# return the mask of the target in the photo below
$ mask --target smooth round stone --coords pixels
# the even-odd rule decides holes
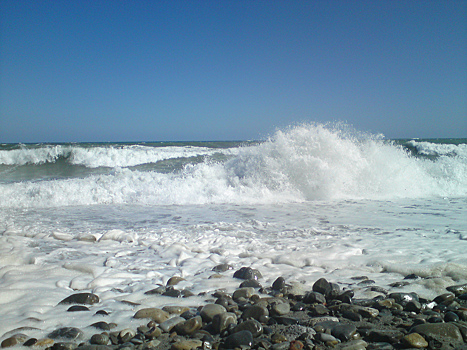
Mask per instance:
[[[235,300],[242,298],[248,299],[252,297],[255,292],[254,288],[250,287],[245,287],[243,288],[237,289],[233,294],[232,298]]]
[[[237,323],[237,317],[235,313],[227,312],[225,313],[217,314],[213,317],[212,324],[213,328],[216,333],[221,333],[228,328],[230,324],[236,325]]]
[[[242,267],[242,268],[235,272],[233,276],[234,278],[245,279],[245,280],[252,279],[257,280],[262,278],[262,274],[257,270],[249,267]]]
[[[181,277],[177,276],[174,276],[172,277],[168,280],[166,285],[168,286],[172,286],[176,285],[182,281],[185,281],[185,279]]]
[[[181,323],[177,324],[176,329],[179,334],[184,335],[190,335],[202,328],[203,324],[203,322],[201,316],[195,316]]]
[[[236,333],[242,331],[249,331],[255,338],[263,334],[263,326],[259,321],[252,319],[250,319],[239,324],[233,329],[233,333]]]
[[[107,334],[103,333],[104,334],[95,334],[91,337],[90,342],[91,344],[100,345],[107,345],[109,342],[109,337]]]
[[[379,315],[379,311],[377,309],[369,307],[359,306],[355,306],[355,311],[362,315],[365,318],[374,318],[378,316]]]
[[[174,297],[177,298],[182,297],[182,293],[181,291],[174,288],[174,287],[171,286],[167,288],[166,291],[161,294],[164,296]]]
[[[200,314],[203,320],[204,321],[208,323],[212,321],[213,317],[217,314],[223,313],[227,312],[226,308],[221,305],[217,304],[207,304],[201,309]]]
[[[252,279],[248,279],[250,280],[246,280],[240,284],[240,288],[248,287],[257,288],[262,288],[262,287],[261,283],[256,280]]]
[[[404,334],[402,332],[395,330],[372,330],[369,335],[368,339],[374,342],[385,342],[393,344],[398,342],[402,338]]]
[[[82,338],[84,334],[83,333],[80,329],[72,327],[65,327],[57,329],[49,334],[48,337],[52,339],[59,339],[61,338],[71,340],[76,340]]]
[[[447,322],[458,322],[460,320],[459,316],[455,313],[451,311],[448,311],[444,316],[444,321]]]
[[[347,341],[351,340],[356,333],[357,329],[355,325],[351,324],[338,324],[332,328],[331,334],[342,341]]]
[[[290,343],[289,350],[302,350],[304,348],[304,344],[299,340],[295,340]]]
[[[282,290],[285,286],[286,285],[285,280],[283,277],[279,277],[273,282],[272,287],[272,289],[278,291]]]
[[[451,301],[454,300],[455,296],[453,293],[445,293],[436,297],[433,301],[438,304],[440,304],[447,301]]]
[[[343,317],[353,321],[358,322],[362,321],[362,316],[359,314],[355,312],[348,310],[346,310],[342,312],[342,315]]]
[[[159,324],[165,321],[169,318],[169,313],[160,309],[156,308],[145,308],[136,312],[134,316],[135,319],[147,318],[151,319]]]
[[[158,287],[145,292],[144,294],[146,295],[161,294],[165,293],[167,289],[165,286],[160,286]]]
[[[187,311],[189,311],[189,309],[188,307],[176,306],[165,306],[161,309],[164,311],[170,313],[168,314],[173,314],[180,315]]]
[[[415,326],[412,330],[412,332],[417,333],[421,335],[429,338],[435,336],[439,336],[449,338],[456,341],[463,341],[462,335],[458,327],[451,323],[426,323],[428,324],[423,324]]]
[[[425,339],[424,337],[417,333],[413,333],[406,335],[402,338],[401,342],[407,346],[407,347],[419,349],[420,348],[424,348],[428,347],[428,343]]]
[[[320,316],[329,314],[329,309],[322,304],[316,304],[310,308],[310,312],[312,316]]]
[[[92,293],[78,293],[70,296],[62,300],[59,304],[82,304],[91,305],[99,302],[99,297],[96,295]]]
[[[291,310],[290,305],[288,302],[283,302],[285,303],[277,303],[273,304],[271,310],[274,315],[277,315],[282,316],[287,314],[290,313]]]
[[[54,344],[54,340],[48,338],[45,338],[37,340],[35,344],[34,345],[38,347],[48,347],[53,345]]]
[[[252,318],[258,320],[259,320],[265,316],[269,316],[269,312],[267,308],[263,306],[259,305],[254,305],[252,306],[247,308],[243,311],[242,316],[243,319],[247,319]]]
[[[127,328],[128,329],[123,329],[123,330],[119,332],[118,336],[122,343],[124,343],[128,342],[136,336],[136,332],[134,330]]]
[[[252,333],[246,330],[244,330],[232,334],[230,335],[226,338],[224,340],[223,348],[230,349],[240,348],[243,346],[251,347],[253,342],[253,337]]]
[[[31,338],[27,340],[27,341],[23,343],[23,346],[29,347],[34,345],[39,341],[35,338]],[[53,345],[53,340],[50,339],[52,342]]]
[[[74,305],[67,309],[68,312],[75,312],[86,311],[90,311],[90,309],[85,306],[79,305]]]
[[[0,346],[3,348],[11,347],[16,345],[24,343],[28,338],[28,336],[23,334],[16,334],[2,341],[2,342]]]
[[[186,321],[185,319],[179,316],[174,317],[170,318],[159,325],[159,326],[163,331],[168,333],[169,332],[178,324]]]
[[[451,286],[446,288],[448,291],[453,293],[457,296],[467,293],[467,284],[463,284],[461,285],[457,285]]]
[[[419,313],[422,307],[421,303],[420,302],[416,300],[414,300],[407,302],[404,309],[406,310],[406,311]]]
[[[204,343],[200,340],[194,339],[188,339],[190,340],[185,340],[173,343],[171,347],[171,350],[188,350],[195,349],[202,346],[203,344]]]
[[[339,342],[335,336],[325,333],[317,333],[316,336],[317,339],[325,343],[329,343],[334,344],[340,343]]]
[[[92,327],[103,330],[110,330],[111,328],[111,327],[108,323],[101,321],[102,322],[97,322],[91,325]]]
[[[319,303],[322,304],[326,303],[326,300],[324,294],[315,291],[311,291],[306,293],[303,299],[303,302],[309,304]]]
[[[224,272],[233,269],[233,266],[232,266],[228,264],[222,264],[215,266],[212,270],[212,271],[217,272]]]

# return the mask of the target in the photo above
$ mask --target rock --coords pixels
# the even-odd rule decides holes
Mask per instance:
[[[174,276],[170,278],[167,282],[166,286],[173,286],[178,284],[179,282],[184,281],[185,281],[185,279],[181,277],[177,276]]]
[[[161,309],[164,311],[170,313],[168,314],[173,314],[180,315],[187,311],[189,311],[189,309],[188,307],[178,306],[165,306]]]
[[[100,334],[95,334],[91,337],[90,342],[91,344],[100,345],[106,345],[108,344],[110,339],[108,335],[104,333]]]
[[[356,326],[352,324],[338,324],[332,328],[331,334],[342,341],[348,341],[352,339],[355,334],[356,334],[357,330]]]
[[[340,342],[335,337],[329,334],[325,333],[317,333],[315,337],[317,339],[322,342],[327,344],[334,345],[338,344]]]
[[[171,347],[171,350],[188,350],[195,349],[202,346],[203,342],[201,340],[193,339],[188,339],[190,340],[185,340],[173,343]]]
[[[258,288],[262,288],[262,286],[260,282],[256,280],[252,279],[248,279],[250,280],[245,280],[245,281],[241,283],[239,287],[242,288],[247,287]]]
[[[285,279],[283,277],[279,277],[273,282],[272,287],[272,289],[278,291],[282,290],[285,286]]]
[[[286,342],[287,341],[287,337],[285,335],[278,333],[274,333],[271,338],[271,340],[274,344]]]
[[[433,337],[439,337],[448,338],[457,341],[463,341],[462,335],[460,331],[454,324],[450,323],[428,323],[426,324],[421,324],[416,326],[412,328],[411,332],[418,333],[423,336],[428,338]]]
[[[254,288],[250,287],[244,287],[246,288],[241,288],[236,290],[233,294],[232,296],[233,300],[237,300],[241,298],[249,299],[255,292]]]
[[[151,319],[159,324],[165,321],[169,318],[169,314],[166,312],[160,309],[156,308],[145,308],[136,312],[134,316],[135,319],[147,318]]]
[[[208,323],[212,321],[213,317],[217,314],[224,313],[228,311],[221,305],[217,304],[205,304],[207,305],[203,306],[200,312],[201,318],[202,316],[203,321]]]
[[[404,345],[411,348],[415,348],[417,349],[424,348],[428,347],[428,343],[420,334],[416,333],[410,333],[412,334],[405,335],[401,340]]]
[[[344,310],[342,313],[342,315],[343,317],[353,321],[358,322],[362,321],[362,316],[358,313],[354,312],[350,310]]]
[[[368,343],[363,340],[359,339],[360,340],[354,340],[344,343],[346,344],[341,345],[340,350],[363,350],[367,349],[368,345]],[[391,345],[391,350],[393,349]],[[381,350],[380,348],[377,349]]]
[[[304,344],[299,340],[295,340],[291,342],[288,349],[291,350],[302,350],[304,348]]]
[[[370,341],[375,342],[384,342],[392,344],[398,343],[399,341],[404,335],[402,332],[395,330],[388,330],[382,329],[384,330],[374,330],[370,331],[368,338]]]
[[[242,318],[245,319],[253,318],[259,321],[263,320],[265,316],[269,316],[269,312],[267,308],[263,306],[259,305],[252,305],[252,306],[245,309],[242,314]]]
[[[278,324],[287,325],[295,325],[299,323],[298,319],[291,317],[279,316],[274,317],[274,318]]]
[[[438,304],[440,304],[447,301],[451,301],[454,300],[455,296],[453,293],[446,293],[441,295],[440,295],[436,297],[433,301]]]
[[[263,327],[262,325],[259,321],[252,319],[243,322],[239,324],[233,329],[233,333],[235,333],[246,330],[250,332],[255,338],[263,334]]]
[[[23,344],[28,338],[28,336],[23,334],[16,334],[2,341],[1,345],[0,346],[3,348],[11,347],[19,344]]]
[[[325,304],[326,302],[326,300],[324,294],[315,291],[311,291],[306,293],[303,299],[303,302],[309,304],[319,303],[320,304]]]
[[[328,315],[330,311],[329,309],[322,304],[317,304],[309,308],[310,312],[312,316],[319,316]]]
[[[176,332],[182,335],[190,335],[202,328],[203,324],[201,316],[196,316],[176,325]]]
[[[223,344],[221,344],[221,347],[225,349],[230,349],[241,348],[242,346],[251,347],[253,342],[253,337],[252,333],[246,330],[242,330],[242,331],[237,332],[230,335],[226,338],[224,340]]]
[[[232,266],[228,264],[222,264],[215,266],[212,270],[212,271],[217,272],[225,272],[225,271],[233,269],[233,266]]]
[[[407,311],[412,312],[419,313],[422,308],[422,306],[420,302],[416,300],[408,301],[404,308]]]
[[[62,339],[73,340],[77,340],[83,337],[83,333],[80,329],[72,327],[65,327],[57,329],[49,334],[48,337],[52,339]]]
[[[378,316],[379,315],[379,311],[377,309],[369,307],[359,306],[354,306],[353,309],[365,318],[374,318]]]
[[[92,327],[102,330],[106,331],[111,329],[111,327],[108,323],[101,321],[102,322],[97,322],[91,325],[91,327]]]
[[[38,347],[48,347],[53,345],[55,341],[49,338],[44,338],[36,341],[33,345],[37,346]]]
[[[453,293],[457,296],[467,293],[467,284],[463,284],[461,285],[457,285],[451,286],[446,288],[448,291]]]
[[[90,309],[85,306],[79,305],[74,305],[67,309],[68,312],[75,312],[86,311],[90,311]]]
[[[221,333],[228,328],[228,326],[232,324],[235,325],[237,324],[237,317],[235,313],[228,312],[224,312],[226,313],[215,314],[212,320],[212,324],[213,328],[216,333]]]
[[[331,287],[329,282],[324,278],[320,278],[320,279],[316,281],[313,285],[312,290],[315,292],[321,293],[321,294],[325,295],[327,291],[329,291]]]
[[[247,279],[252,279],[257,280],[262,278],[262,274],[257,270],[249,267],[242,267],[242,268],[235,272],[233,276],[235,278],[249,280]]]
[[[120,343],[124,343],[128,342],[133,339],[136,335],[136,333],[133,329],[127,328],[128,329],[124,329],[119,332],[118,337],[120,341]]]
[[[24,341],[23,346],[29,347],[34,345],[39,341],[35,338],[32,338],[28,339],[25,343]],[[53,344],[53,340],[51,338],[50,340],[52,343],[50,344]]]
[[[62,300],[59,304],[83,304],[90,305],[95,304],[99,302],[99,297],[96,295],[92,293],[78,293],[70,296]]]
[[[145,292],[144,294],[146,295],[161,294],[161,295],[166,292],[167,288],[164,286],[158,286],[158,287]]]
[[[54,343],[52,347],[51,346],[51,350],[74,350],[77,348],[77,344],[73,342],[57,342],[59,343]],[[91,345],[87,347],[91,348],[88,350],[95,350],[102,346],[96,345]]]
[[[165,332],[169,333],[174,327],[180,323],[185,322],[187,321],[183,318],[179,316],[174,317],[170,318],[159,325],[160,328]]]
[[[448,311],[444,316],[444,321],[447,322],[458,322],[460,320],[459,316],[455,313],[451,311]]]
[[[178,290],[171,286],[167,288],[165,292],[162,293],[163,296],[175,297],[176,298],[182,297],[182,291]]]
[[[403,306],[405,306],[408,302],[415,301],[419,302],[419,298],[417,294],[415,293],[407,293],[399,292],[397,293],[392,293],[387,297],[394,299],[396,303],[400,304]]]
[[[274,303],[271,308],[271,314],[274,316],[282,316],[287,314],[290,313],[291,310],[290,305],[288,302],[284,302],[282,303]]]

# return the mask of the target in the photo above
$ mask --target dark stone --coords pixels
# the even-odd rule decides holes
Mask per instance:
[[[458,322],[460,320],[459,316],[455,313],[451,311],[448,311],[444,316],[444,321],[447,322]]]
[[[91,344],[100,345],[107,345],[109,342],[109,337],[107,334],[103,333],[101,334],[95,334],[91,337],[90,342]]]
[[[222,348],[227,349],[231,349],[240,348],[243,346],[251,347],[253,342],[253,337],[252,333],[246,330],[245,330],[232,334],[226,338],[221,346]]]
[[[302,311],[306,308],[306,304],[305,304],[301,302],[298,302],[294,304],[291,309],[293,310],[291,311]]]
[[[27,346],[28,347],[33,345],[37,343],[38,339],[34,338],[31,338],[27,340],[23,345],[23,346]]]
[[[233,266],[232,266],[228,264],[222,264],[215,266],[212,270],[212,271],[217,272],[225,272],[225,271],[233,269]]]
[[[109,324],[105,322],[101,321],[99,322],[97,322],[91,325],[93,327],[98,328],[96,329],[106,330],[110,330],[111,328]]]
[[[75,312],[86,311],[90,311],[90,309],[85,306],[79,305],[74,305],[67,309],[69,310],[66,311],[71,312]]]
[[[428,323],[426,324],[418,325],[412,328],[411,333],[418,333],[428,338],[432,337],[436,337],[449,338],[456,341],[463,341],[462,335],[458,328],[454,324],[450,323]]]
[[[298,319],[290,317],[280,316],[278,317],[274,317],[278,324],[287,325],[294,325],[299,323]]]
[[[329,282],[324,278],[320,278],[320,279],[316,281],[313,285],[312,290],[315,292],[322,293],[320,294],[326,295],[326,293],[331,287]]]
[[[178,298],[182,296],[182,292],[180,290],[176,290],[176,289],[172,287],[168,287],[166,291],[161,295],[166,296]]]
[[[404,308],[406,311],[419,313],[422,307],[421,303],[415,300],[412,300],[407,303]]]
[[[257,280],[253,279],[248,279],[241,283],[239,287],[241,288],[248,287],[258,288],[262,288],[262,286]]]
[[[162,294],[166,292],[166,287],[164,286],[159,286],[159,287],[152,289],[144,293],[145,295]]]
[[[82,337],[83,333],[80,329],[72,327],[65,327],[57,329],[49,334],[48,337],[52,339],[60,339],[60,338],[72,340],[76,340]]]
[[[420,277],[415,274],[410,274],[404,277],[405,280],[410,279],[419,279]]]
[[[95,315],[108,316],[109,314],[107,311],[103,310],[98,310],[95,314]]]
[[[370,344],[369,344],[366,350],[394,350],[394,348],[392,344],[385,342],[375,342]]]
[[[341,289],[339,285],[335,283],[329,283],[329,287],[326,292],[325,295],[327,299],[332,300],[338,297],[341,293]]]
[[[312,291],[306,293],[303,299],[303,302],[309,304],[317,303],[322,304],[326,303],[326,301],[325,297],[322,293],[314,291]]]
[[[433,301],[437,303],[438,304],[440,304],[447,301],[451,301],[454,300],[455,297],[453,293],[447,293],[440,295],[436,297]]]
[[[279,277],[273,282],[272,287],[272,289],[278,291],[282,290],[285,286],[285,279],[283,277]]]
[[[318,304],[310,308],[310,312],[312,316],[317,316],[328,315],[329,313],[329,309],[322,304]]]
[[[60,304],[82,304],[91,305],[99,302],[99,297],[96,295],[92,293],[77,293],[66,298],[59,303]]]
[[[467,300],[467,293],[466,293],[459,295],[457,298],[461,300]]]
[[[347,341],[352,339],[352,338],[355,334],[357,330],[356,326],[352,324],[338,324],[332,328],[331,333],[333,336],[341,340],[342,341]]]
[[[359,322],[362,321],[362,316],[358,313],[348,310],[344,310],[342,313],[342,315],[343,317],[353,321]]]
[[[461,285],[457,285],[451,286],[446,288],[448,291],[453,293],[457,296],[467,293],[467,284],[463,284]]]
[[[252,279],[257,280],[261,278],[262,278],[262,274],[257,270],[249,267],[242,267],[242,268],[235,272],[233,276],[235,278],[249,280],[247,279]]]
[[[396,302],[397,303],[403,306],[407,305],[407,303],[411,301],[415,301],[419,302],[419,298],[417,294],[415,293],[405,293],[402,292],[398,293],[393,293],[389,294],[389,298],[391,298],[395,300]]]
[[[399,340],[405,335],[401,332],[396,330],[372,330],[369,334],[368,339],[373,342],[382,342],[394,344],[399,342]]]
[[[250,319],[235,326],[232,333],[236,333],[242,331],[248,331],[252,333],[253,337],[257,337],[263,334],[263,328],[262,324],[258,321],[253,319]]]

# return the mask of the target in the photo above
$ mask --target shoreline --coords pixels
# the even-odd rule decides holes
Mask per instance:
[[[406,349],[415,348],[438,349],[467,349],[467,284],[449,286],[445,292],[432,300],[423,299],[415,293],[401,292],[392,292],[377,286],[375,282],[363,276],[353,278],[357,285],[372,292],[373,298],[356,299],[354,291],[322,278],[309,285],[298,287],[281,277],[277,278],[271,286],[261,286],[262,272],[245,266],[235,272],[232,279],[240,285],[231,293],[220,290],[195,296],[188,290],[178,289],[177,285],[185,279],[173,276],[165,285],[145,292],[149,296],[163,296],[171,298],[171,306],[153,307],[121,300],[130,306],[132,314],[126,323],[107,322],[113,309],[100,309],[101,298],[96,294],[83,292],[75,293],[57,303],[57,307],[66,307],[71,320],[77,313],[94,313],[96,322],[82,329],[68,325],[66,320],[62,320],[63,325],[50,333],[35,327],[21,327],[5,333],[1,338],[1,347],[30,347],[34,349],[67,350],[108,350],[112,349],[139,350],[189,350],[197,348],[205,350],[218,349],[251,348],[260,350],[383,349]],[[222,264],[213,268],[213,277],[233,268],[228,264]],[[190,299],[202,298],[205,305],[188,307]],[[414,275],[405,278],[418,278]]]

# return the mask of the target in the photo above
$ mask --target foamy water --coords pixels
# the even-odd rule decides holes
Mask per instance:
[[[243,266],[257,268],[263,274],[262,285],[269,286],[279,275],[302,290],[310,289],[313,282],[322,276],[347,288],[355,288],[358,295],[372,296],[364,287],[358,287],[352,277],[364,275],[376,281],[377,285],[393,290],[414,291],[429,299],[444,292],[447,285],[467,283],[467,197],[467,162],[464,143],[447,145],[423,141],[411,141],[410,150],[377,137],[312,125],[279,132],[268,141],[257,145],[212,147],[187,145],[148,148],[140,145],[81,147],[72,144],[70,153],[59,151],[60,156],[50,156],[55,146],[27,147],[1,150],[0,174],[0,336],[20,327],[36,327],[27,335],[42,337],[59,326],[75,326],[89,332],[87,326],[98,321],[91,313],[66,313],[68,306],[56,304],[75,291],[93,291],[101,297],[99,308],[112,312],[104,321],[118,323],[120,328],[142,323],[131,318],[138,308],[121,302],[125,300],[140,303],[142,307],[180,304],[197,306],[209,299],[209,292],[220,288],[233,291],[241,282],[232,278],[233,272]],[[186,278],[177,288],[189,288],[193,293],[208,292],[205,296],[177,299],[143,294],[174,276]],[[388,287],[412,272],[421,277],[400,290]],[[212,268],[221,263],[229,263],[235,268],[211,280]],[[76,164],[75,154],[88,154]]]

